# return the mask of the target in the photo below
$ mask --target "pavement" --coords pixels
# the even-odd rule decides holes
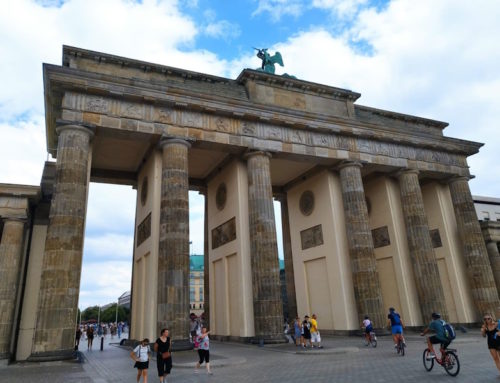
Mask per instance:
[[[259,346],[239,343],[211,341],[211,364],[213,375],[207,375],[203,366],[197,373],[194,368],[198,354],[194,351],[173,352],[173,369],[167,380],[168,383],[181,382],[236,382],[240,383],[283,382],[350,382],[389,382],[399,378],[407,382],[500,382],[500,376],[488,351],[485,339],[480,336],[478,329],[474,329],[465,334],[459,333],[451,347],[458,349],[461,368],[459,375],[455,378],[448,376],[442,367],[436,364],[431,372],[424,371],[422,356],[425,345],[423,339],[416,333],[406,333],[407,347],[405,357],[396,355],[390,336],[379,336],[377,348],[365,347],[362,337],[345,337],[339,336],[323,337],[323,349],[302,349],[289,344]],[[99,341],[95,342],[93,350],[88,352],[82,340],[79,360],[62,362],[0,364],[0,382],[12,383],[45,382],[57,383],[62,382],[88,383],[135,382],[136,371],[130,356],[131,349],[119,345],[117,338],[111,339],[107,336],[103,352],[99,350]],[[158,382],[154,359],[150,363],[148,383]]]

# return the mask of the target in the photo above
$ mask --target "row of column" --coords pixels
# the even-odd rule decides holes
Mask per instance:
[[[56,352],[59,357],[72,352],[80,280],[89,168],[91,129],[72,125],[59,128],[58,157],[56,167],[56,179],[44,255],[33,354],[47,356]],[[163,139],[160,144],[163,158],[158,271],[158,330],[168,326],[178,348],[189,347],[189,249],[188,158],[189,142],[176,139]],[[252,152],[247,155],[250,238],[255,324],[256,337],[262,339],[277,339],[282,332],[282,312],[276,237],[270,169],[270,155],[264,152]],[[338,168],[342,188],[348,245],[352,267],[355,296],[359,315],[369,315],[380,327],[384,322],[384,312],[361,174],[361,165],[356,162],[345,162]],[[446,312],[436,260],[430,239],[417,172],[409,170],[399,174],[402,204],[410,251],[421,310],[424,317],[429,317],[432,311]],[[451,195],[470,279],[473,297],[480,311],[491,311],[497,307],[498,297],[493,276],[466,179],[457,179],[450,183]],[[291,251],[287,251],[285,264],[290,271]]]

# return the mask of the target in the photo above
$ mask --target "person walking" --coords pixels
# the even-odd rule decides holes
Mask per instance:
[[[169,335],[169,330],[165,328],[161,330],[160,337],[156,341],[154,345],[154,351],[156,352],[157,364],[158,375],[161,383],[166,383],[166,377],[171,371],[172,367],[171,344],[171,339]]]
[[[92,347],[94,336],[94,330],[92,326],[88,326],[87,333],[88,346],[88,350],[92,351]]]
[[[307,347],[307,344],[305,343],[309,342],[309,346],[312,347],[311,338],[310,326],[309,317],[307,314],[304,318],[304,320],[302,323],[303,333],[303,337],[302,335],[303,342],[302,347],[305,348]]]
[[[483,324],[481,328],[481,333],[483,337],[487,337],[487,343],[489,351],[493,359],[498,370],[500,371],[500,337],[497,323],[493,317],[490,313],[486,313],[483,318]]]
[[[150,355],[149,340],[148,338],[144,338],[141,342],[130,354],[135,363],[134,367],[137,368],[137,372],[136,381],[140,382],[141,375],[143,378],[143,383],[147,383],[148,377],[148,371]]]
[[[311,343],[313,349],[315,347],[319,348],[323,348],[321,345],[321,339],[320,334],[318,328],[317,318],[316,314],[313,314],[311,319],[310,320],[310,325]],[[315,345],[316,342],[316,346]]]
[[[78,327],[77,325],[76,329],[75,340],[75,351],[77,351],[79,347],[80,339],[82,335],[82,332],[79,325]]]
[[[294,327],[295,343],[297,347],[301,345],[302,341],[302,324],[301,324],[299,316],[297,315],[294,321],[293,325]]]
[[[201,365],[204,361],[206,364],[207,374],[211,375],[212,373],[210,368],[210,364],[209,359],[210,359],[209,344],[209,332],[206,327],[203,327],[200,335],[198,336],[199,340],[198,339],[199,346],[198,350],[199,360],[196,365],[196,372],[198,371]]]

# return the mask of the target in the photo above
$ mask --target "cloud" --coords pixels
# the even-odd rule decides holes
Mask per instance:
[[[349,18],[356,14],[360,9],[360,8],[368,3],[368,0],[312,0],[312,7],[328,10],[334,13],[339,17],[345,17]]]
[[[257,8],[252,14],[252,16],[257,16],[263,13],[268,13],[271,21],[276,22],[280,21],[282,17],[287,15],[295,17],[299,16],[303,13],[304,9],[304,4],[302,0],[258,0]]]

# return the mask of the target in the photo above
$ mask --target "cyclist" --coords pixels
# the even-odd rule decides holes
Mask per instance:
[[[400,338],[403,343],[403,346],[406,347],[405,339],[403,335],[403,329],[404,325],[399,313],[397,313],[393,307],[389,308],[388,320],[387,325],[391,327],[392,337],[396,349],[398,346],[398,339]]]
[[[428,349],[430,352],[429,358],[435,358],[435,354],[433,344],[443,344],[443,349],[447,347],[451,342],[447,338],[445,334],[445,327],[444,329],[445,322],[441,319],[441,315],[438,313],[431,313],[432,320],[429,325],[420,335],[423,336],[432,331],[436,334],[428,337],[427,336],[427,341]]]
[[[361,327],[365,329],[365,333],[366,345],[367,347],[370,343],[370,334],[373,330],[373,328],[371,320],[370,321],[369,316],[365,316]]]

